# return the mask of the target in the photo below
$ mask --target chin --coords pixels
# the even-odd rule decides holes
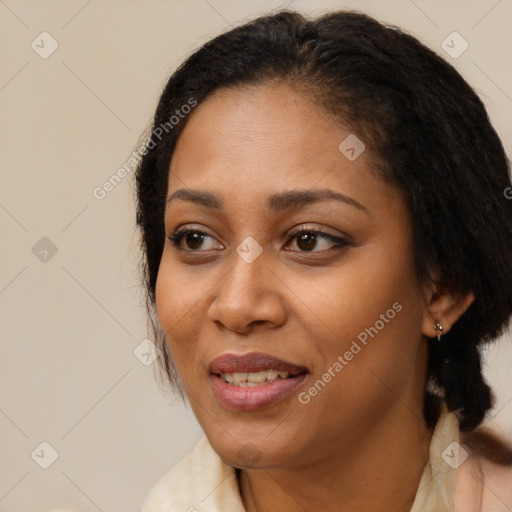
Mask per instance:
[[[239,469],[267,469],[273,467],[284,465],[288,462],[290,455],[290,451],[286,449],[281,442],[263,440],[255,440],[253,435],[236,439],[226,436],[221,440],[213,439],[209,437],[210,444],[226,464]]]

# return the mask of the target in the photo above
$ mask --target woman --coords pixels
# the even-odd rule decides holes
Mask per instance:
[[[189,57],[168,81],[157,108],[152,131],[137,172],[138,224],[142,232],[143,272],[150,316],[164,355],[162,366],[172,385],[187,398],[206,435],[191,454],[157,483],[146,499],[144,512],[185,511],[259,512],[264,511],[505,511],[511,508],[511,449],[490,433],[477,429],[492,405],[492,392],[482,378],[479,347],[500,335],[512,311],[512,204],[503,193],[510,185],[505,152],[479,98],[452,67],[412,37],[359,13],[335,12],[310,21],[297,13],[285,11],[255,20],[211,40]]]

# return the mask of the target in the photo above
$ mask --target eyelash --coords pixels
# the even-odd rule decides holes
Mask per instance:
[[[287,246],[292,240],[297,238],[301,235],[306,234],[314,235],[318,237],[335,243],[338,247],[334,246],[327,250],[321,251],[296,251],[303,254],[312,253],[331,253],[329,252],[340,250],[350,245],[350,244],[347,240],[316,229],[308,228],[302,228],[289,235],[286,241]],[[174,232],[167,237],[177,250],[194,253],[202,252],[201,250],[187,249],[180,248],[181,241],[189,234],[195,233],[212,238],[209,234],[197,229],[186,228]]]

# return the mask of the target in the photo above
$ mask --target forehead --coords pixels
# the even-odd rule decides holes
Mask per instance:
[[[340,156],[338,148],[342,131],[329,125],[319,108],[309,99],[283,84],[266,83],[256,86],[233,87],[216,91],[195,109],[178,141],[172,164],[178,166],[183,155],[182,148],[194,149],[193,154],[186,154],[187,159],[193,158],[202,167],[207,165],[209,160],[213,158],[217,161],[229,160],[238,162],[252,160],[252,166],[267,167],[271,165],[275,168],[287,164],[294,165],[298,173],[313,160],[318,161],[318,153],[327,151],[331,156]]]
[[[191,115],[179,139],[171,162],[168,197],[181,188],[216,190],[222,196],[235,200],[241,204],[253,199],[264,208],[271,193],[294,189],[330,188],[341,194],[363,200],[392,193],[389,187],[371,171],[371,157],[361,140],[348,129],[335,125],[322,109],[308,97],[283,84],[268,83],[257,86],[235,87],[218,90],[197,106]],[[347,142],[360,155],[347,154]]]

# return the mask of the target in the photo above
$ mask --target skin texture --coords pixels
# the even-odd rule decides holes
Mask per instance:
[[[349,161],[337,147],[352,132],[332,124],[312,101],[283,84],[268,84],[217,91],[195,109],[178,141],[170,169],[168,197],[181,187],[212,192],[224,202],[224,210],[217,210],[177,198],[167,205],[165,225],[168,236],[184,225],[207,233],[202,245],[181,240],[181,251],[166,239],[156,286],[157,312],[190,404],[213,447],[226,463],[243,469],[238,482],[247,512],[275,510],[290,511],[316,510],[385,511],[408,510],[412,504],[428,454],[432,432],[425,425],[422,412],[426,375],[428,337],[434,337],[433,322],[438,315],[446,333],[473,299],[417,283],[413,262],[412,234],[408,212],[399,192],[373,174],[370,150],[366,150],[354,161]],[[266,409],[248,412],[228,410],[217,401],[211,390],[208,366],[215,357],[227,353],[244,354],[258,351],[307,367],[309,375],[298,391]],[[298,401],[298,394],[308,390],[350,347],[359,334],[376,323],[397,302],[402,308],[336,375],[307,405]],[[328,188],[362,203],[365,210],[334,200],[326,200],[279,213],[267,209],[266,199],[271,194],[290,190]],[[337,244],[321,237],[309,252],[296,238],[288,240],[292,229],[304,225],[350,241],[336,251]],[[264,249],[261,255],[250,265],[239,256],[235,248],[249,235]]]

